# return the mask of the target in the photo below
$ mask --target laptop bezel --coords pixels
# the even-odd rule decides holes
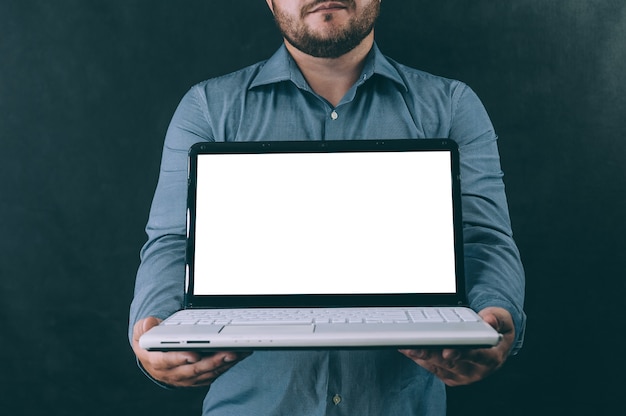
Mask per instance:
[[[295,141],[208,142],[195,143],[190,149],[188,161],[187,222],[184,305],[185,309],[196,308],[322,307],[376,307],[399,306],[462,306],[467,305],[465,288],[461,204],[461,190],[458,145],[450,139],[396,139],[389,140]],[[262,295],[194,295],[195,220],[198,156],[204,154],[237,154],[339,152],[385,152],[407,151],[446,151],[450,153],[451,161],[452,198],[453,208],[456,283],[456,293],[328,294]]]

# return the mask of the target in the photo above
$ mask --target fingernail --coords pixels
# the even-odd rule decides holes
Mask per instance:
[[[227,363],[234,362],[236,359],[236,357],[231,355],[227,355],[223,357],[223,362]]]
[[[422,359],[426,358],[425,357],[425,351],[423,350],[408,350],[408,353],[411,358]]]
[[[192,357],[188,357],[186,358],[186,362],[189,364],[193,364],[198,362],[201,359],[198,357],[194,356]]]

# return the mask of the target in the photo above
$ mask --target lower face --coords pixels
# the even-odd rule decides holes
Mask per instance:
[[[324,0],[315,0],[297,8],[290,8],[282,5],[281,0],[272,0],[273,9],[276,22],[282,34],[288,42],[299,50],[309,55],[322,58],[336,58],[342,56],[356,47],[371,33],[380,10],[380,0],[368,0],[364,2],[357,0],[345,0],[336,2]]]

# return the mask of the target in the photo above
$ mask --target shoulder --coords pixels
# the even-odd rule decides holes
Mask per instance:
[[[208,79],[198,83],[191,88],[192,91],[206,95],[223,94],[231,96],[237,91],[246,91],[263,67],[267,61],[262,61],[257,63],[227,74]]]
[[[251,84],[265,64],[266,61],[262,61],[231,73],[204,80],[192,86],[186,93],[179,104],[177,111],[182,117],[196,120],[205,120],[209,122],[213,122],[222,118],[225,113],[236,111],[245,101],[245,96]]]
[[[430,105],[449,110],[452,117],[458,119],[465,115],[469,118],[476,118],[487,121],[488,117],[483,104],[481,100],[473,89],[464,82],[459,80],[444,77],[436,75],[404,65],[390,59],[390,63],[396,68],[398,72],[404,80],[409,95],[419,101],[426,102]]]
[[[409,93],[442,98],[447,97],[452,100],[456,101],[464,94],[474,94],[465,82],[437,75],[402,64],[392,59],[387,57],[390,65],[394,67],[404,82]]]
[[[403,97],[411,111],[416,112],[415,116],[424,122],[439,126],[449,126],[450,129],[454,129],[455,125],[462,124],[475,117],[483,120],[485,111],[481,101],[473,90],[465,82],[437,75],[399,63],[391,58],[386,57],[389,66],[393,69],[394,77],[397,81],[404,88]]]
[[[444,130],[448,136],[462,145],[474,141],[488,131],[489,141],[495,136],[491,122],[483,104],[475,92],[465,83],[458,80],[436,75],[399,63],[393,59],[387,58],[389,65],[393,67],[405,89],[404,96],[405,101],[409,107],[415,114],[415,118],[420,120],[425,125],[436,126],[440,131]]]

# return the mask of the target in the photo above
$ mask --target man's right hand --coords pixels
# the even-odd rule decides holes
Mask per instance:
[[[134,325],[132,347],[134,352],[144,369],[156,380],[174,387],[185,387],[208,386],[221,375],[237,363],[252,353],[246,352],[221,351],[206,355],[188,351],[177,351],[167,352],[147,351],[139,346],[139,337],[162,321],[152,316],[139,321]]]

